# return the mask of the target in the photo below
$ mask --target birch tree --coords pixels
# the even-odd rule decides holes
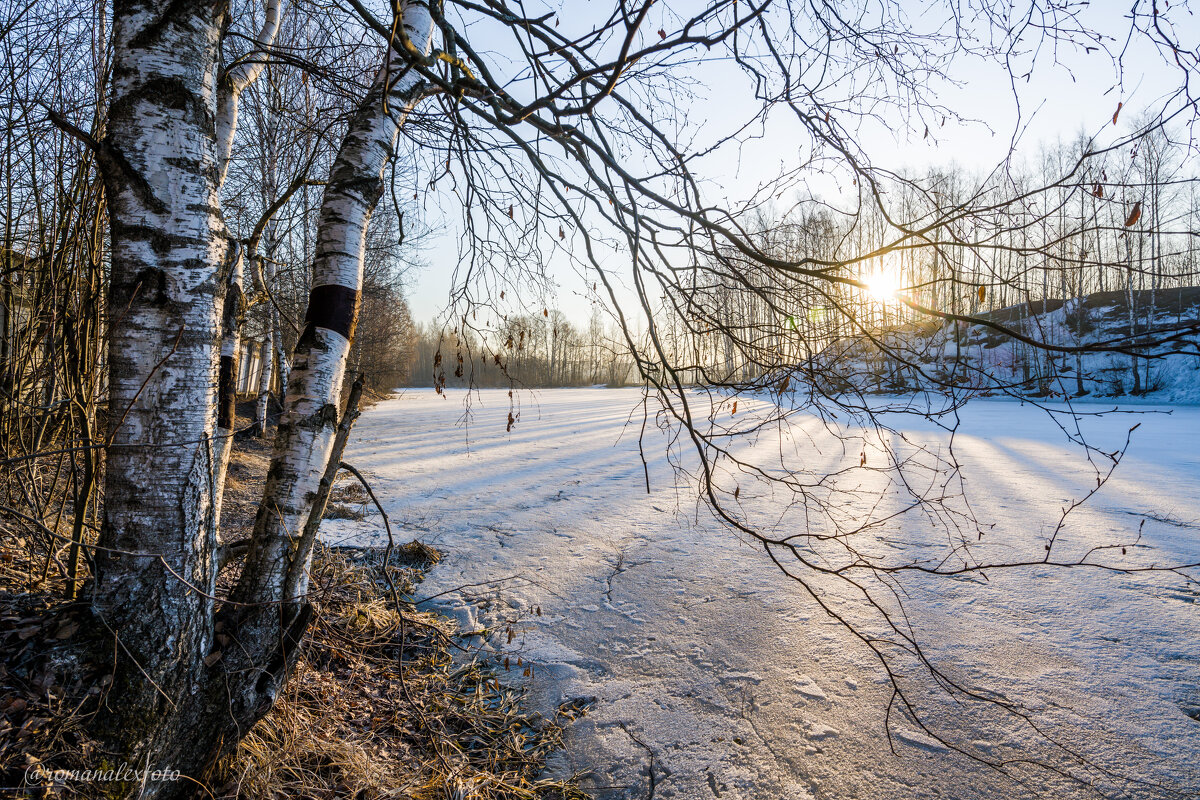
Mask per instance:
[[[216,400],[222,308],[235,255],[220,211],[213,126],[218,90],[218,53],[225,12],[203,3],[167,4],[116,3],[113,20],[113,88],[106,137],[95,145],[105,180],[112,245],[109,303],[123,310],[109,325],[109,423],[104,512],[90,597],[95,617],[113,633],[121,653],[117,684],[122,710],[102,719],[103,732],[123,752],[148,756],[160,765],[183,758],[182,732],[197,719],[179,706],[204,679],[203,654],[210,650],[216,574]]]
[[[220,501],[223,495],[224,476],[228,467],[236,415],[236,395],[241,347],[241,332],[245,312],[243,256],[239,246],[230,257],[233,267],[229,272],[224,302],[218,387],[219,396],[215,464],[216,479],[214,488],[219,517]],[[222,72],[218,83],[215,141],[217,164],[216,180],[218,187],[226,180],[236,127],[241,94],[258,79],[266,65],[269,51],[279,30],[283,0],[268,0],[263,24],[254,40],[254,48],[237,63],[227,66]]]

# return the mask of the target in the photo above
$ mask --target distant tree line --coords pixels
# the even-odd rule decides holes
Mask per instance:
[[[909,177],[886,201],[892,217],[919,221],[929,204],[958,211],[917,242],[896,239],[897,231],[864,184],[856,214],[841,214],[824,203],[805,214],[777,216],[761,209],[744,224],[758,249],[788,262],[811,258],[848,261],[849,283],[822,283],[774,269],[729,247],[695,254],[702,266],[663,284],[650,322],[664,358],[684,385],[778,388],[788,375],[840,392],[855,383],[852,369],[865,370],[867,382],[887,374],[894,389],[917,386],[916,363],[929,359],[930,335],[943,327],[954,345],[935,354],[951,360],[968,353],[967,325],[934,318],[926,310],[993,320],[1036,341],[1011,340],[1005,366],[1023,390],[1039,395],[1068,373],[1076,394],[1087,393],[1083,352],[1059,353],[1040,344],[1077,346],[1116,336],[1126,343],[1155,339],[1169,348],[1187,341],[1173,337],[1173,330],[1192,331],[1200,317],[1195,287],[1200,268],[1200,196],[1186,146],[1172,140],[1167,128],[1151,126],[1150,132],[1104,153],[1091,152],[1088,138],[1042,147],[1034,158],[983,178],[952,167]],[[409,386],[552,386],[639,383],[662,368],[652,359],[637,360],[617,327],[605,328],[597,313],[582,327],[552,308],[541,312],[508,316],[484,333],[465,325],[449,331],[427,324],[416,329],[409,370]],[[1155,349],[1109,357],[1124,364],[1124,379],[1105,379],[1119,393],[1141,394],[1155,389]],[[634,335],[639,352],[653,351],[647,330]],[[1000,203],[1000,197],[1031,188],[1020,203]],[[1054,322],[1044,316],[1065,308],[1062,321]]]
[[[470,328],[449,332],[431,323],[417,326],[408,367],[408,385],[441,389],[445,387],[561,387],[602,385],[621,386],[636,379],[633,359],[614,325],[606,326],[598,309],[583,326],[576,325],[559,310],[547,308],[538,313],[505,316],[493,329],[483,331]]]

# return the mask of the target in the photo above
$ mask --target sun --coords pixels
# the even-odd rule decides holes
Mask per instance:
[[[884,268],[875,270],[863,279],[868,295],[880,302],[894,301],[901,287],[898,274],[893,270]]]

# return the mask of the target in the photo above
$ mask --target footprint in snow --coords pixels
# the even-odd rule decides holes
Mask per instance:
[[[827,696],[823,689],[812,679],[806,675],[800,675],[792,680],[793,687],[797,693],[809,699],[820,700],[826,700]]]
[[[913,747],[931,752],[945,753],[949,751],[944,745],[931,737],[919,731],[903,728],[897,728],[893,730],[893,736],[898,740]]]
[[[830,726],[814,722],[807,725],[806,736],[809,740],[820,741],[840,735],[840,731]]]
[[[719,678],[722,683],[729,681],[748,681],[754,684],[759,684],[763,680],[760,675],[750,672],[728,672]]]

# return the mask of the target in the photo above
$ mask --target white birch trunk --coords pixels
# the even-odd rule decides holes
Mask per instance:
[[[213,130],[216,109],[217,55],[225,7],[203,2],[118,2],[114,4],[112,97],[105,140],[99,147],[110,217],[111,251],[108,435],[103,517],[90,594],[93,612],[120,641],[107,647],[116,654],[114,690],[119,697],[95,724],[107,728],[109,743],[161,766],[186,744],[166,719],[202,679],[202,657],[211,642],[217,524],[213,479],[217,360],[228,236],[219,210]]]
[[[274,342],[276,366],[278,373],[275,382],[279,390],[279,398],[282,403],[284,393],[290,377],[291,365],[285,345],[282,333],[281,321],[278,309],[273,307],[271,311],[272,327]]]
[[[274,324],[270,324],[261,351],[261,366],[257,382],[257,393],[255,417],[255,435],[261,437],[266,436],[270,389],[274,375],[275,343],[276,333]]]
[[[332,446],[344,373],[359,306],[366,232],[371,215],[383,191],[383,173],[393,154],[401,125],[426,88],[416,72],[402,70],[406,59],[390,49],[370,91],[353,118],[326,185],[318,229],[313,284],[303,332],[295,350],[264,499],[259,510],[249,557],[234,597],[241,602],[270,603],[295,600],[307,591],[309,550],[297,552],[296,539],[303,528]],[[429,54],[434,24],[426,0],[411,0],[402,6],[404,32],[419,52]],[[285,578],[294,559],[301,562],[296,585],[285,587]],[[279,614],[273,618],[278,632]]]
[[[257,378],[254,435],[261,438],[266,436],[268,425],[269,400],[275,376],[275,364],[277,357],[282,368],[285,361],[283,350],[279,311],[270,294],[275,284],[275,270],[273,257],[276,250],[276,242],[273,230],[267,230],[266,258],[255,253],[254,257],[259,259],[259,269],[253,270],[253,274],[258,276],[263,285],[257,287],[257,291],[267,298],[265,302],[269,304],[266,336],[262,347],[260,371]]]
[[[222,184],[226,176],[236,129],[240,94],[258,79],[266,64],[265,53],[273,44],[278,32],[282,16],[282,0],[268,0],[263,24],[255,40],[255,49],[263,53],[251,53],[248,60],[230,69],[223,78],[215,125],[218,163],[218,184]]]
[[[231,270],[223,306],[222,323],[222,336],[218,383],[217,433],[214,445],[213,473],[214,501],[218,521],[222,505],[224,484],[231,453],[236,420],[237,385],[241,347],[241,331],[244,319],[245,305],[243,286],[244,260],[240,247],[235,244],[233,248]]]
[[[252,274],[258,284],[255,289],[260,298],[265,298],[268,304],[266,340],[263,347],[262,362],[258,379],[254,429],[255,437],[264,438],[268,427],[267,417],[269,406],[269,399],[275,374],[275,360],[277,356],[281,366],[286,362],[283,350],[279,311],[272,293],[275,286],[275,259],[278,238],[274,226],[269,220],[264,230],[265,238],[265,255],[259,255],[257,241],[251,241],[251,257],[257,260],[257,268],[252,268]],[[268,212],[276,204],[277,168],[277,150],[273,146],[268,153],[264,178],[262,202]]]
[[[216,514],[219,521],[236,420],[238,363],[241,350],[241,330],[244,322],[243,261],[240,249],[236,253],[223,310],[222,341],[219,374],[218,413],[218,433],[213,464]],[[251,54],[250,60],[231,68],[223,77],[217,101],[217,114],[215,124],[216,150],[218,162],[217,185],[223,184],[226,177],[233,140],[236,130],[239,97],[241,93],[257,79],[265,67],[265,54]],[[268,0],[264,22],[255,40],[256,49],[265,51],[270,48],[277,35],[282,14],[282,0]]]

